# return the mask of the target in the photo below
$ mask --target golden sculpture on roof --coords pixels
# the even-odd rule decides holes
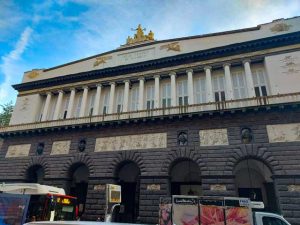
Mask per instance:
[[[137,43],[147,41],[153,41],[154,39],[154,34],[150,29],[150,31],[147,36],[146,34],[145,36],[144,31],[146,30],[145,28],[143,29],[140,24],[139,24],[137,28],[132,30],[137,32],[135,33],[133,38],[129,36],[128,37],[126,43],[128,45]]]

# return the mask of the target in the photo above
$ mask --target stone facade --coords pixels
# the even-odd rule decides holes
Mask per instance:
[[[300,218],[299,211],[300,194],[299,190],[300,180],[300,155],[299,142],[295,141],[274,143],[268,140],[268,126],[280,124],[295,124],[300,122],[300,107],[295,107],[275,108],[267,111],[263,110],[251,110],[244,112],[216,113],[212,115],[195,115],[191,117],[177,117],[144,121],[88,127],[77,127],[59,131],[50,131],[27,135],[5,137],[1,150],[0,175],[0,182],[17,182],[25,181],[28,168],[34,165],[41,165],[45,171],[44,183],[61,187],[66,187],[69,180],[69,170],[75,164],[80,162],[88,167],[89,172],[88,190],[84,217],[89,220],[95,220],[104,213],[105,199],[104,200],[105,190],[103,185],[107,183],[117,183],[116,171],[119,166],[125,162],[133,162],[140,168],[139,185],[139,204],[137,221],[143,223],[158,223],[158,205],[160,197],[170,196],[170,169],[174,162],[181,159],[190,159],[200,167],[202,194],[208,196],[237,196],[234,172],[235,166],[242,160],[246,158],[256,159],[263,162],[270,168],[274,181],[276,194],[282,214],[294,225],[299,225]],[[139,149],[122,151],[115,150],[111,151],[95,151],[96,139],[102,138],[135,135],[139,129],[143,134],[166,133],[166,148]],[[228,144],[224,145],[201,146],[199,135],[200,130],[212,130],[215,129],[227,129]],[[10,145],[22,145],[31,143],[29,157],[5,158]],[[51,155],[53,142],[70,140],[70,146],[68,154]],[[241,140],[241,128],[246,126],[252,129],[254,141],[250,144],[243,144]],[[177,133],[183,130],[188,133],[188,146],[178,146]],[[40,156],[36,154],[36,147],[40,141],[45,143],[44,153]],[[83,138],[86,140],[86,147],[84,152],[78,152],[78,141]]]

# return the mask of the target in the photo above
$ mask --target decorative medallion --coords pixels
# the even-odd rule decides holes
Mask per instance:
[[[280,23],[276,24],[272,27],[269,29],[273,32],[279,32],[288,31],[292,25],[288,25],[285,23]]]
[[[242,128],[241,131],[241,139],[243,144],[248,144],[252,142],[253,136],[251,129],[246,127],[247,128]]]
[[[45,144],[43,142],[39,142],[41,143],[38,143],[36,151],[37,156],[38,155],[42,155],[43,153]]]
[[[40,75],[39,74],[37,71],[34,70],[28,74],[27,75],[28,78],[32,79]]]
[[[188,143],[188,135],[186,131],[182,131],[178,133],[177,137],[177,141],[179,146],[186,146]]]
[[[95,62],[94,63],[94,67],[95,67],[101,64],[105,64],[107,61],[108,60],[112,59],[112,56],[99,56],[101,57],[97,57]]]
[[[172,42],[174,43],[170,43],[165,45],[160,46],[160,48],[161,50],[166,49],[168,50],[166,51],[176,51],[180,52],[181,50],[179,42]]]
[[[128,37],[126,41],[126,45],[130,45],[147,41],[154,41],[154,34],[150,29],[150,31],[147,36],[146,34],[145,36],[144,31],[146,30],[145,28],[143,29],[140,24],[139,24],[137,28],[136,29],[132,29],[132,31],[136,31],[136,33],[133,38],[129,36]]]
[[[78,149],[81,153],[82,152],[85,150],[86,146],[86,140],[85,139],[81,139],[78,144]]]

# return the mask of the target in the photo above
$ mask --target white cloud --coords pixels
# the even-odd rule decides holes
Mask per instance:
[[[33,31],[31,27],[26,27],[20,36],[20,37],[13,50],[9,53],[1,58],[2,62],[0,66],[1,73],[4,74],[4,82],[0,84],[0,104],[5,103],[12,99],[16,97],[16,92],[13,90],[11,86],[13,83],[18,81],[18,75],[23,73],[24,71],[23,72],[24,67],[20,66],[18,63],[20,62],[21,58],[21,57],[29,43],[29,40],[31,35]]]

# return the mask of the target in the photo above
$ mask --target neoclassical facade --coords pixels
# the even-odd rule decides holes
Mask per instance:
[[[117,220],[123,222],[157,223],[159,198],[177,194],[215,196],[235,196],[248,197],[256,201],[263,201],[267,210],[281,213],[293,224],[300,224],[300,106],[300,17],[278,20],[251,28],[204,35],[157,41],[152,31],[145,35],[139,24],[134,37],[127,37],[127,43],[112,51],[47,69],[36,69],[24,73],[23,82],[13,86],[19,93],[9,127],[0,128],[2,143],[0,155],[0,182],[36,182],[64,187],[68,194],[77,196],[82,217],[88,220],[95,220],[105,214],[105,184],[110,183],[122,185],[122,204]]]

